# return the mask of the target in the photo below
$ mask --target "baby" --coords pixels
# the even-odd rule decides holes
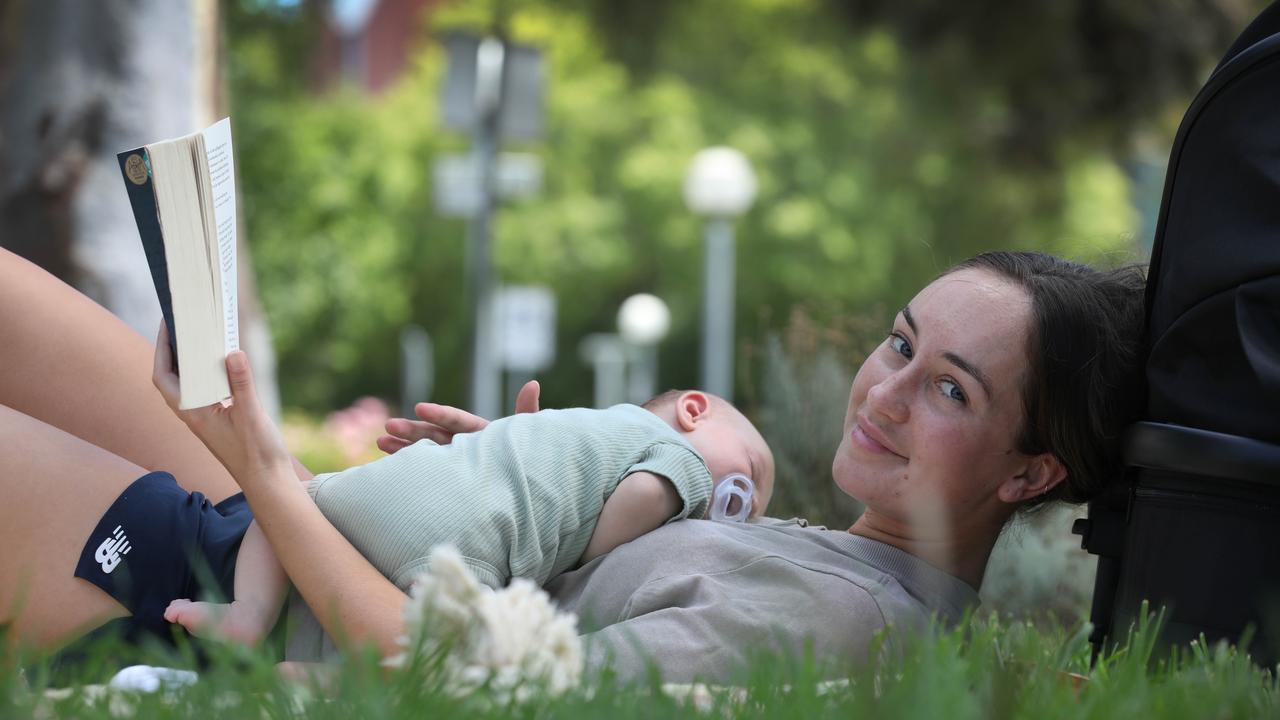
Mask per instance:
[[[480,432],[457,436],[444,447],[424,440],[370,464],[314,477],[307,490],[328,520],[385,576],[404,591],[424,569],[433,545],[454,544],[480,582],[499,589],[513,577],[527,577],[541,585],[560,573],[587,562],[674,519],[706,517],[715,501],[714,515],[738,519],[762,515],[771,496],[774,476],[772,453],[755,427],[726,400],[699,391],[669,391],[639,406],[620,405],[604,410],[568,409],[516,415],[493,422]],[[287,589],[287,579],[257,523],[250,524],[237,555],[231,604],[173,600],[163,617],[197,635],[211,635],[253,645],[274,625]]]

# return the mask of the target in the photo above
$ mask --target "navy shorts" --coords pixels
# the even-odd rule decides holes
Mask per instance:
[[[214,505],[198,492],[189,493],[178,486],[172,474],[154,471],[134,481],[106,511],[83,549],[74,575],[97,586],[127,608],[133,615],[124,621],[123,633],[126,640],[138,640],[146,634],[171,639],[173,627],[162,616],[172,599],[231,598],[236,555],[252,516],[242,493]]]

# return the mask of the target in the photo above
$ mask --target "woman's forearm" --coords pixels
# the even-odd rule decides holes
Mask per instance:
[[[180,383],[169,347],[167,327],[161,323],[153,364],[153,383],[170,407],[222,464],[244,490],[255,517],[289,577],[330,636],[344,645],[374,645],[382,654],[394,654],[403,625],[402,610],[406,596],[390,583],[328,522],[308,496],[300,479],[307,480],[311,474],[289,455],[279,431],[259,402],[247,356],[239,349],[227,354],[225,365],[233,402],[183,410],[180,401]]]
[[[256,519],[270,542],[287,574],[328,634],[341,645],[355,647],[371,644],[384,656],[399,651],[396,641],[403,633],[402,609],[406,596],[370,564],[326,519],[293,476],[292,468],[285,467],[260,471],[268,477],[244,478],[245,493]]]

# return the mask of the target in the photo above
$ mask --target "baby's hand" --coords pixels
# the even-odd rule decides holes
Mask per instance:
[[[414,410],[419,420],[396,418],[387,421],[385,427],[387,434],[379,437],[376,442],[380,450],[391,454],[424,438],[442,445],[451,443],[454,436],[482,430],[490,422],[483,418],[454,407],[432,403],[418,403]],[[537,381],[530,381],[523,386],[517,395],[515,407],[517,413],[538,412],[540,387]]]

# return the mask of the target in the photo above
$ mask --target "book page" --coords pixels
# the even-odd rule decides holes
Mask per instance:
[[[236,237],[237,233],[235,179],[230,120],[225,118],[206,129],[203,133],[210,179],[222,281],[222,291],[226,353],[239,348],[238,326]]]
[[[172,296],[181,409],[202,407],[226,398],[230,393],[225,367],[225,314],[220,306],[222,293],[218,276],[220,271],[212,206],[211,180],[204,165],[207,154],[202,149],[203,137],[197,135],[147,145],[158,218],[165,248],[166,267]]]

